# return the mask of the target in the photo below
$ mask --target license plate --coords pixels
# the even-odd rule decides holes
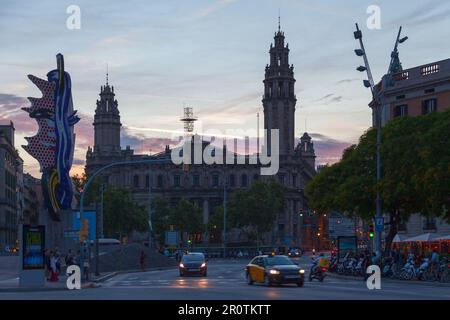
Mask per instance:
[[[287,279],[295,279],[299,277],[300,276],[294,275],[288,275],[284,277]]]
[[[188,269],[188,271],[197,272],[201,270],[196,268],[194,269]]]

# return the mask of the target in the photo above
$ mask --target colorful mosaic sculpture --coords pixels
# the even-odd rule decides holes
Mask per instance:
[[[42,93],[42,98],[28,98],[31,103],[30,107],[22,108],[29,113],[30,117],[36,119],[39,127],[38,132],[35,136],[25,138],[29,144],[22,147],[39,162],[42,178],[42,186],[47,208],[53,220],[60,221],[60,209],[70,209],[73,196],[73,188],[71,178],[69,173],[72,165],[75,140],[74,126],[80,119],[73,110],[71,88],[71,79],[69,74],[64,71],[64,59],[62,54],[57,54],[57,69],[50,71],[47,75],[47,81],[31,75],[27,76],[39,89]]]

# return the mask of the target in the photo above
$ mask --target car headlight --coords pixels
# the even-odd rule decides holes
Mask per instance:
[[[299,270],[300,275],[301,274],[304,274],[306,272],[304,271],[306,270],[303,269]]]
[[[179,267],[182,268],[184,268],[184,264],[182,263],[180,263]]]
[[[201,269],[202,268],[206,267],[206,263],[202,263],[201,265]]]
[[[272,275],[279,275],[280,273],[280,271],[278,270],[272,269],[268,272]]]

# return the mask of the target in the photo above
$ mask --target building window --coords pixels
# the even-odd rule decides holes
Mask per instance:
[[[297,174],[293,174],[292,177],[292,183],[294,188],[298,187],[297,186]]]
[[[133,178],[133,184],[134,188],[139,188],[139,176],[137,175],[136,174]]]
[[[394,111],[394,117],[408,116],[408,105],[397,105],[399,106],[395,106]]]
[[[279,177],[279,183],[283,185],[285,184],[285,175],[283,174],[279,174],[278,179]]]
[[[150,175],[146,175],[145,178],[145,185],[147,189],[150,187]]]
[[[425,217],[423,220],[423,230],[436,230],[436,219],[433,217]]]
[[[193,186],[195,187],[199,187],[200,185],[200,176],[198,174],[194,174],[196,175],[193,175]]]
[[[278,97],[282,97],[283,95],[283,82],[278,82]]]
[[[180,175],[174,175],[174,181],[173,179],[174,183],[174,187],[180,187],[180,179],[181,181]]]
[[[423,101],[422,109],[422,113],[423,115],[431,113],[436,111],[437,109],[437,99],[433,98],[434,99],[428,99]]]
[[[259,179],[259,174],[254,174],[253,176],[253,180],[256,181],[260,180]]]
[[[162,175],[158,175],[157,178],[157,186],[158,188],[162,188],[163,186],[163,177]]]
[[[243,174],[241,177],[241,186],[243,187],[247,187],[248,185],[248,179],[246,174]]]
[[[235,175],[231,174],[229,177],[229,186],[231,187],[235,187],[236,184],[235,179]]]
[[[213,187],[217,187],[219,184],[219,176],[216,174],[215,173],[212,177],[212,185]]]
[[[439,64],[436,64],[427,66],[421,68],[421,72],[422,76],[426,76],[431,74],[438,73],[439,71]]]

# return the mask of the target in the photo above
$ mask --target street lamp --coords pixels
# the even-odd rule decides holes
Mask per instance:
[[[354,33],[354,38],[359,41],[360,49],[353,50],[357,56],[363,57],[364,62],[364,66],[360,66],[356,69],[360,72],[366,72],[369,79],[363,81],[364,86],[371,89],[372,98],[375,103],[375,112],[377,133],[376,150],[376,180],[378,185],[381,179],[381,149],[382,137],[381,133],[382,123],[382,114],[383,107],[380,102],[379,96],[375,90],[375,86],[366,53],[362,39],[362,32],[359,28],[358,24],[356,22],[356,30]],[[400,38],[402,27],[400,27],[394,48],[391,54],[391,61],[389,67],[388,73],[391,74],[400,70],[401,70],[401,65],[398,58],[398,44],[406,41],[408,37]],[[376,204],[376,217],[381,219],[382,215],[381,197],[379,189],[377,187]],[[376,251],[378,256],[381,252],[381,242],[382,232],[377,230],[376,235]]]

